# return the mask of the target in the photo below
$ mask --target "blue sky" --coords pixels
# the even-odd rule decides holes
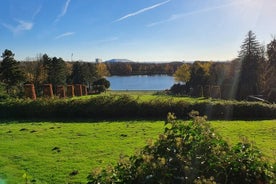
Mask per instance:
[[[39,54],[47,53],[51,57],[61,57],[66,60],[74,60],[93,61],[97,58],[108,60],[114,58],[123,58],[135,61],[164,61],[225,60],[230,60],[236,57],[247,32],[251,30],[257,35],[257,39],[262,43],[268,44],[276,34],[276,0],[25,0],[6,0],[1,2],[0,21],[0,52],[9,49],[13,51],[17,60],[23,60],[29,57],[35,57]]]

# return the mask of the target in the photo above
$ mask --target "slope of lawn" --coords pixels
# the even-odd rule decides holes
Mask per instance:
[[[86,183],[86,178],[91,170],[100,167],[105,167],[110,164],[114,164],[119,158],[121,154],[126,155],[130,155],[134,154],[136,150],[143,147],[148,139],[156,139],[159,133],[163,132],[163,121],[139,121],[117,122],[113,121],[111,122],[72,122],[68,123],[62,122],[0,122],[0,184],[2,179],[9,183],[24,183],[23,175],[26,174],[29,183]],[[211,122],[213,127],[231,144],[235,144],[245,137],[250,141],[253,141],[271,162],[275,163],[276,137],[276,120],[270,120],[268,121],[217,121]]]
[[[270,162],[275,163],[276,161],[276,120],[267,120],[263,121],[213,121],[212,124],[216,131],[220,133],[220,134],[223,138],[225,140],[231,145],[235,144],[240,141],[242,140],[251,142],[252,144],[257,146],[268,159]]]
[[[121,122],[85,123],[51,123],[47,122],[39,123],[20,123],[13,122],[6,124],[0,124],[0,184],[2,179],[9,181],[6,183],[24,183],[23,174],[25,173],[30,177],[29,181],[33,180],[37,183],[61,183],[80,182],[85,183],[87,176],[92,169],[110,164],[114,164],[118,159],[120,154],[129,155],[134,154],[137,149],[143,147],[148,139],[152,138],[156,139],[158,134],[162,131],[163,123],[159,122]]]

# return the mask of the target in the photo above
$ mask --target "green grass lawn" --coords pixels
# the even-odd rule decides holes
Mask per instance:
[[[223,138],[225,140],[231,145],[235,144],[241,140],[248,141],[259,148],[266,157],[270,162],[275,163],[276,161],[276,120],[266,120],[264,121],[226,121],[228,122],[222,121],[213,121],[212,124],[216,131],[220,133],[220,134]]]
[[[220,99],[216,99],[206,98],[202,97],[196,98],[181,96],[174,96],[159,94],[158,91],[137,91],[133,90],[135,91],[108,91],[104,93],[100,94],[84,96],[80,97],[76,97],[72,98],[73,99],[81,99],[86,100],[92,98],[99,97],[97,96],[116,95],[127,95],[133,97],[133,98],[138,100],[138,102],[142,102],[154,100],[158,99],[161,100],[182,101],[186,101],[190,103],[195,103],[205,101],[211,102],[214,101],[223,101]],[[72,100],[71,99],[67,99],[70,100]]]
[[[24,183],[23,174],[25,173],[30,177],[29,181],[34,180],[38,183],[73,183],[75,182],[86,183],[86,177],[92,169],[99,167],[104,167],[110,164],[114,164],[119,158],[120,154],[126,155],[130,155],[134,154],[136,150],[143,147],[150,138],[156,139],[163,130],[163,122],[159,121],[157,122],[141,121],[135,122],[103,122],[99,123],[83,122],[70,123],[48,122],[5,122],[0,123],[0,184],[2,179],[9,183]],[[221,121],[212,122],[212,126],[231,144],[237,143],[242,136],[246,136],[250,141],[254,141],[271,162],[275,162],[276,136],[276,120],[254,122],[238,121],[231,122]],[[69,176],[74,171],[78,171],[78,174]]]
[[[37,183],[55,183],[86,182],[86,178],[90,171],[94,168],[105,166],[109,164],[114,164],[118,159],[120,154],[131,155],[135,153],[135,150],[144,146],[149,138],[156,138],[159,133],[162,132],[163,123],[159,122],[121,122],[85,123],[49,123],[45,122],[41,123],[20,123],[12,122],[8,124],[0,124],[0,178],[7,179],[8,183],[23,183],[23,174],[25,173],[35,179]],[[76,169],[78,174],[70,177],[70,173]]]

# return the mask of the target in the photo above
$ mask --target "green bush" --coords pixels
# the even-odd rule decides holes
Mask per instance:
[[[149,100],[142,100],[129,95],[114,95],[106,94],[88,98],[58,99],[38,99],[34,101],[27,99],[10,99],[0,102],[0,118],[14,118],[18,119],[35,118],[43,118],[52,119],[61,118],[65,119],[70,118],[108,119],[120,118],[129,119],[166,119],[165,113],[175,112],[176,116],[182,119],[188,119],[188,113],[192,110],[196,110],[202,115],[207,115],[209,119],[238,119],[242,120],[255,119],[276,119],[276,105],[251,102],[221,101],[201,101],[194,103],[186,100],[181,100],[170,97],[166,98],[162,97]]]
[[[109,183],[162,183],[166,184],[173,183],[273,183],[275,178],[275,172],[270,165],[262,160],[262,155],[255,147],[248,143],[240,143],[232,148],[216,134],[206,121],[204,117],[199,117],[194,111],[191,115],[194,120],[187,123],[176,120],[174,114],[168,113],[168,119],[165,124],[165,130],[156,142],[151,142],[137,154],[128,158],[122,158],[115,167],[101,170],[96,170],[88,176],[88,184]]]
[[[106,91],[106,87],[103,85],[93,85],[93,87],[92,87],[94,91],[98,94]]]

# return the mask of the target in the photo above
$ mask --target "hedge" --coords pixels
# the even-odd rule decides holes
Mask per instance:
[[[176,116],[182,119],[188,118],[188,113],[193,110],[197,111],[202,115],[207,115],[209,119],[238,119],[242,120],[259,119],[276,119],[276,104],[269,104],[250,102],[222,101],[205,101],[194,103],[183,100],[176,100],[161,98],[146,101],[140,100],[128,95],[104,95],[85,99],[80,98],[72,99],[39,99],[35,101],[29,100],[28,99],[10,100],[4,102],[0,102],[0,119],[28,119],[32,118],[63,119],[75,118],[102,119],[116,119],[120,118],[125,119],[166,119],[166,115],[169,112],[174,112]]]

